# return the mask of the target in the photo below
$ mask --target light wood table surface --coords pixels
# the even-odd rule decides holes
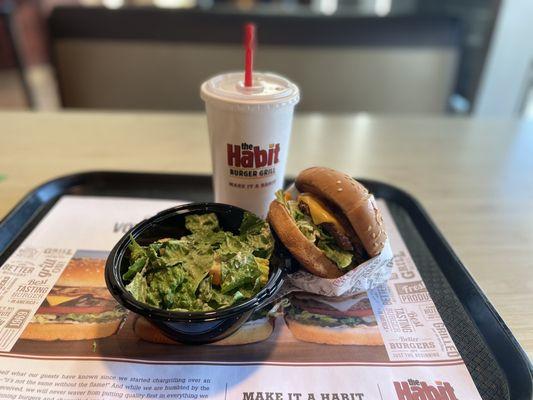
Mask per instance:
[[[363,115],[340,116],[314,114],[296,116],[287,171],[292,177],[305,167],[316,165],[330,166],[356,176],[384,181],[408,191],[421,202],[531,358],[533,349],[533,122],[429,117],[383,117]],[[125,170],[185,173],[211,173],[211,168],[206,123],[204,114],[82,113],[77,112],[41,114],[23,112],[19,113],[0,113],[0,176],[0,219],[26,194],[37,185],[57,176],[88,170]]]

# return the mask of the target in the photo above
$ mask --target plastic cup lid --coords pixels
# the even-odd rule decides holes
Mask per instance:
[[[204,82],[201,87],[201,96],[204,101],[215,100],[239,104],[296,104],[299,100],[299,90],[297,86],[285,78],[275,74],[255,72],[253,76],[253,87],[244,87],[244,72],[235,72],[225,74],[218,75]]]

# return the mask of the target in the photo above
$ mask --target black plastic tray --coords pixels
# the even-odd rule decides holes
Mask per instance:
[[[374,181],[361,180],[377,197],[385,200],[430,293],[483,399],[492,400],[510,399],[515,400],[532,398],[533,369],[529,360],[509,330],[418,202],[408,194],[390,185]],[[59,178],[46,183],[32,191],[0,222],[0,264],[2,264],[61,196],[66,194],[83,195],[186,199],[196,201],[212,201],[211,176],[177,175],[116,172],[89,172]]]

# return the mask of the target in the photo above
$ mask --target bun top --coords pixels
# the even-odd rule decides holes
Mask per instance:
[[[294,184],[299,191],[312,193],[334,205],[345,215],[371,258],[381,253],[387,238],[382,217],[374,198],[365,187],[348,175],[332,169],[323,167],[311,167],[299,173]]]
[[[74,258],[69,263],[55,284],[58,286],[75,287],[106,287],[104,272],[105,270],[105,260],[82,258]]]

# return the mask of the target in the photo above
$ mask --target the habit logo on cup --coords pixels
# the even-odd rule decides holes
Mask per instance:
[[[235,176],[247,177],[268,176],[275,173],[274,165],[279,163],[280,143],[268,144],[268,148],[262,148],[262,146],[245,143],[239,145],[227,143],[227,166],[236,168],[229,168],[230,175]]]
[[[414,379],[409,379],[405,381],[395,381],[393,382],[395,390],[399,400],[458,400],[450,383],[441,381],[435,381],[435,384],[428,384],[427,382]]]
[[[231,166],[247,168],[260,168],[266,166],[270,166],[279,162],[279,158],[280,144],[278,143],[269,145],[268,149],[263,149],[259,146],[255,146],[252,144],[243,143],[239,145],[231,144],[227,143],[227,147],[228,165]]]

